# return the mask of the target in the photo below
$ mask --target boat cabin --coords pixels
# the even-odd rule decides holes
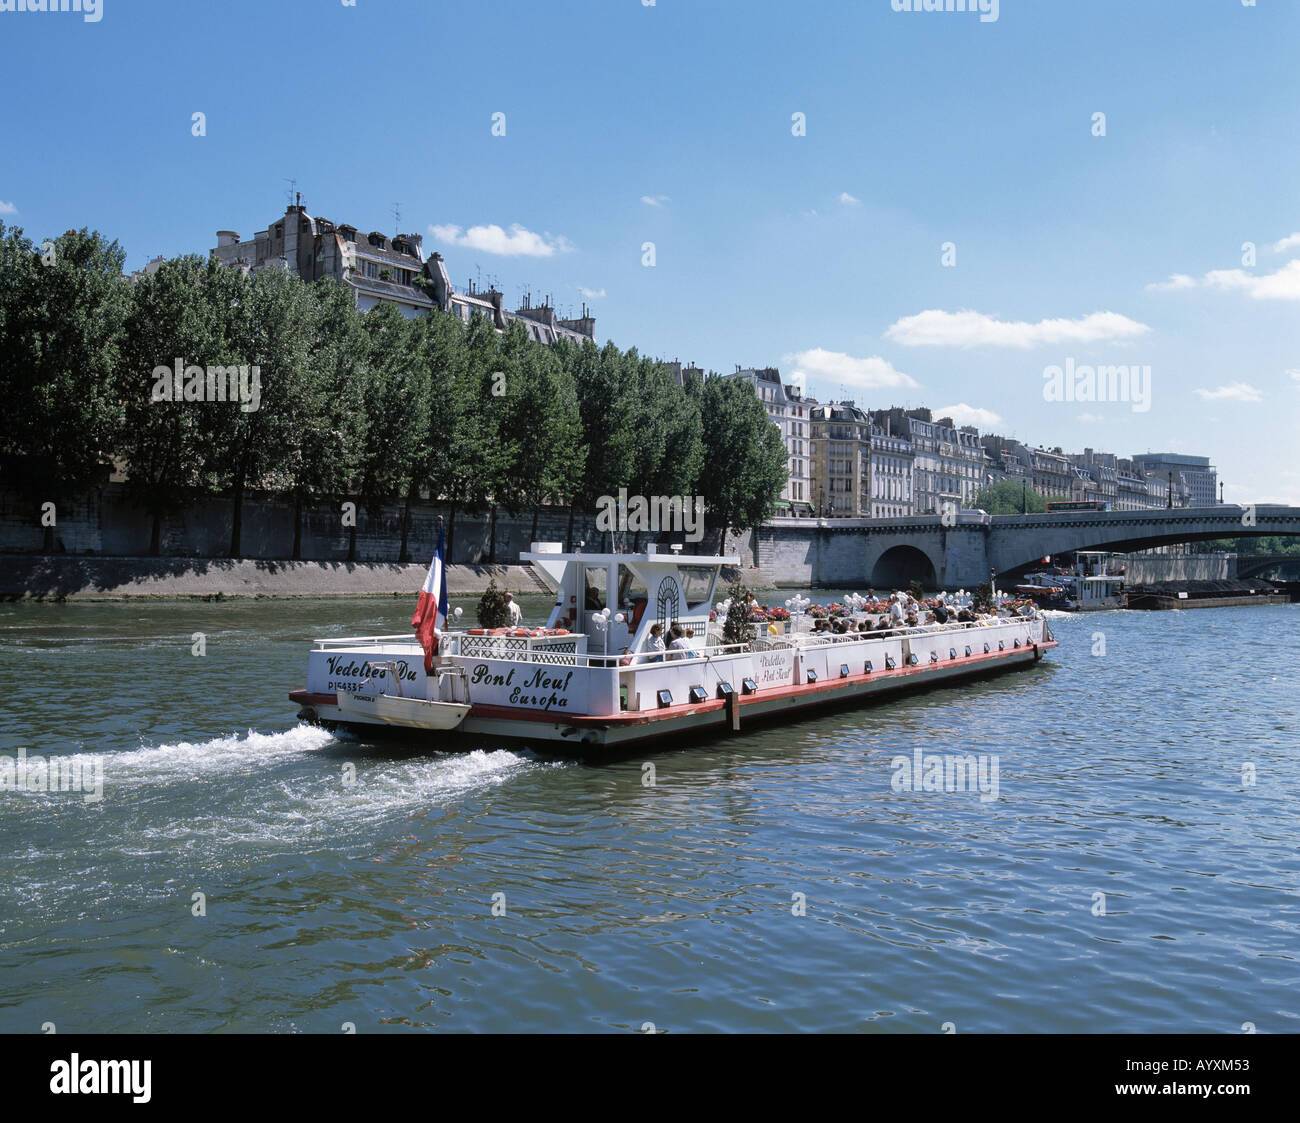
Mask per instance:
[[[665,635],[674,623],[694,629],[691,647],[701,649],[707,646],[711,610],[722,566],[739,566],[738,556],[692,556],[682,560],[673,552],[660,552],[652,545],[643,553],[563,553],[556,544],[534,543],[534,550],[519,555],[522,562],[531,562],[555,590],[555,601],[546,625],[549,630],[565,630],[585,638],[586,653],[604,655],[639,654],[645,650],[652,625],[659,622]]]

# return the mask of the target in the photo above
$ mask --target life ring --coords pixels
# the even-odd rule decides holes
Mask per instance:
[[[483,635],[488,634],[486,629],[480,628],[471,628],[473,629],[468,629],[467,634],[472,635]]]
[[[568,630],[564,628],[558,628],[551,630],[550,635],[563,636],[570,634]]]
[[[506,635],[507,629],[503,627],[491,629],[490,635],[491,634],[495,636]]]

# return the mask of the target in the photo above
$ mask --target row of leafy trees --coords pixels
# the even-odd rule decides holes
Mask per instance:
[[[974,506],[994,515],[1001,515],[1044,512],[1049,498],[1042,495],[1014,480],[1000,480],[981,489],[976,496]],[[1052,496],[1052,500],[1065,497]]]
[[[203,496],[227,496],[232,504],[231,556],[241,556],[242,508],[249,491],[270,491],[291,499],[295,513],[294,557],[299,557],[303,510],[322,502],[353,502],[367,511],[426,495],[450,507],[449,535],[457,512],[491,510],[494,551],[496,510],[534,515],[549,505],[575,512],[592,511],[602,495],[701,495],[710,533],[757,525],[770,515],[787,473],[782,440],[756,396],[743,381],[711,377],[679,387],[666,366],[611,344],[540,345],[517,323],[501,334],[481,315],[468,322],[438,314],[408,320],[390,304],[359,314],[349,287],[330,281],[310,283],[273,268],[249,276],[195,256],[172,259],[132,285],[123,280],[124,251],[91,231],[70,232],[39,247],[0,222],[0,389],[7,415],[0,437],[0,469],[7,484],[38,504],[81,496],[102,482],[113,463],[125,470],[129,494],[153,519],[152,552],[158,553],[162,520]],[[185,365],[260,367],[259,408],[212,402],[157,400],[155,370],[180,358]],[[403,518],[399,556],[406,559],[409,518]]]

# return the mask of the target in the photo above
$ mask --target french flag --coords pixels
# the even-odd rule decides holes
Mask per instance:
[[[445,544],[443,531],[440,526],[437,546],[411,622],[419,642],[425,653],[425,673],[432,673],[433,657],[438,648],[438,634],[446,629],[447,609],[446,575],[444,561]]]

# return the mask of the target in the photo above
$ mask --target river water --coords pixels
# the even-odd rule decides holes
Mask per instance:
[[[311,637],[404,632],[414,598],[398,599],[0,606],[1,760],[17,762],[19,751],[104,766],[102,800],[74,792],[0,791],[0,1031],[311,1031],[430,1029],[473,1031],[914,1031],[1243,1032],[1300,1031],[1298,853],[1300,606],[1053,618],[1061,645],[1033,670],[600,767],[488,749],[452,756],[365,745],[298,724],[285,692],[301,685]],[[997,755],[998,796],[894,789],[892,760],[919,750]],[[528,620],[539,620],[544,602],[524,599]]]

